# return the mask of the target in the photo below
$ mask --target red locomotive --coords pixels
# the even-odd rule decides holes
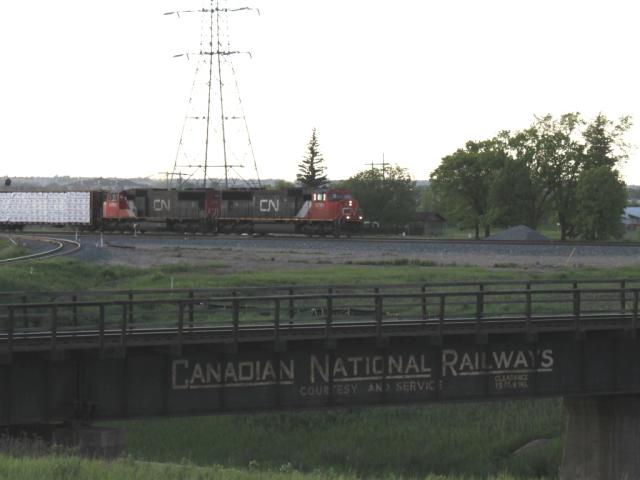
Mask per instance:
[[[295,233],[329,235],[351,234],[362,226],[362,215],[357,202],[347,190],[333,189],[311,192],[298,188],[282,190],[246,189],[214,190],[195,189],[183,190],[149,189],[135,189],[108,194],[103,204],[102,223],[106,229],[124,230],[132,228],[134,224],[141,230],[160,227],[172,230],[223,233]]]

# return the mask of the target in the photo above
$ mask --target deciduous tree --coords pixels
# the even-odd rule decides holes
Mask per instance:
[[[496,142],[490,141],[482,142],[467,142],[466,147],[442,159],[440,166],[431,175],[431,184],[443,202],[447,203],[449,214],[464,225],[475,229],[475,237],[479,238],[480,227],[483,227],[485,236],[489,235],[494,213],[490,201],[490,191],[497,173],[503,166],[507,158],[505,153]]]
[[[441,164],[431,175],[432,184],[439,198],[446,206],[448,216],[466,226],[474,227],[478,238],[480,227],[484,227],[487,236],[491,225],[509,226],[520,222],[536,229],[544,217],[553,214],[559,222],[562,240],[580,235],[587,237],[612,235],[613,227],[604,223],[606,217],[617,223],[620,207],[619,178],[615,168],[628,157],[629,148],[624,138],[631,125],[630,117],[623,117],[615,122],[600,114],[588,123],[578,113],[567,113],[556,119],[551,115],[536,117],[534,123],[527,129],[513,133],[507,131],[501,132],[493,139],[481,142],[468,142],[465,148],[443,158]],[[591,170],[600,172],[608,183],[605,191],[612,195],[611,202],[601,202],[601,209],[592,205],[586,192],[596,192],[596,178]]]
[[[415,183],[406,169],[398,166],[382,168],[373,168],[361,172],[341,183],[341,187],[348,189],[357,198],[367,220],[376,221],[385,226],[403,226],[411,221],[415,216],[417,201],[417,192]]]
[[[606,240],[612,237],[618,237],[622,234],[621,215],[627,201],[626,185],[620,178],[618,172],[605,164],[585,170],[581,174],[577,183],[576,198],[577,208],[576,223],[578,235],[587,240]]]

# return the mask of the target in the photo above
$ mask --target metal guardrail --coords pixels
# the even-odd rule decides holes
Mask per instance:
[[[219,297],[228,296],[303,295],[333,293],[353,294],[374,292],[385,293],[434,293],[450,291],[492,291],[504,289],[516,289],[529,290],[557,288],[561,289],[596,288],[640,288],[640,279],[587,279],[585,280],[531,280],[527,281],[513,280],[509,281],[497,280],[458,282],[430,282],[403,284],[335,284],[331,285],[321,284],[233,287],[200,288],[143,289],[98,290],[76,291],[0,292],[0,304],[25,303],[50,303],[106,301],[130,301],[168,297],[174,299],[192,299],[213,296]]]
[[[327,340],[352,337],[387,337],[399,335],[426,335],[440,338],[444,335],[502,333],[583,332],[591,330],[628,330],[634,334],[638,326],[638,300],[640,288],[528,288],[523,289],[489,289],[485,287],[466,290],[417,291],[382,291],[381,287],[368,292],[338,293],[330,288],[324,293],[260,295],[211,295],[131,300],[45,302],[35,303],[11,303],[0,305],[0,353],[35,350],[86,349],[140,345],[181,345],[199,343],[223,343],[235,345],[245,341],[280,341],[311,338]]]

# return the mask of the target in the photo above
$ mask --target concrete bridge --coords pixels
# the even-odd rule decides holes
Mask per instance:
[[[561,474],[566,479],[640,478],[640,350],[637,336],[640,283],[622,280],[609,282],[500,282],[362,287],[287,287],[267,289],[112,292],[80,292],[61,294],[4,294],[0,306],[0,425],[15,426],[153,416],[194,415],[281,409],[564,396],[569,415],[567,438]]]

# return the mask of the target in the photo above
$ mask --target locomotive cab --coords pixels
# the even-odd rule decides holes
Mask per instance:
[[[311,202],[308,213],[308,217],[314,220],[327,221],[332,222],[334,231],[347,230],[357,230],[362,224],[363,217],[357,201],[348,190],[341,189],[329,189],[331,190],[317,191],[311,195]]]
[[[354,199],[351,193],[345,190],[335,190],[328,193],[328,202],[336,202],[336,218],[340,219],[343,223],[347,222],[348,223],[361,224],[363,219],[362,213],[359,208],[357,200]]]
[[[106,219],[135,218],[137,214],[135,205],[132,201],[128,199],[125,192],[109,192],[106,197],[103,203],[103,218]]]

